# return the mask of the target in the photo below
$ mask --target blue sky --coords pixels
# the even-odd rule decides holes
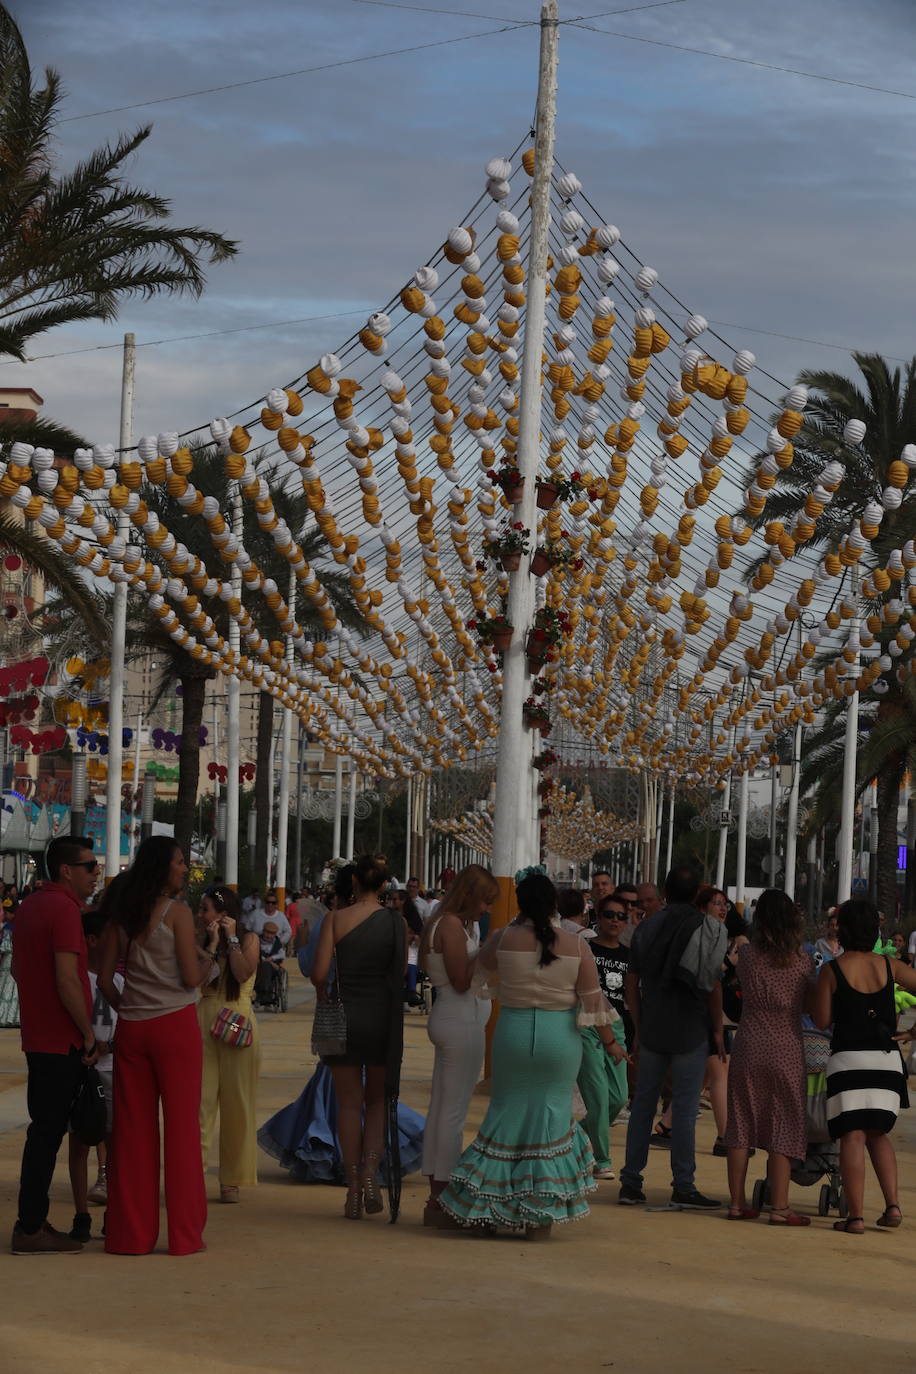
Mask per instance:
[[[359,316],[287,327],[281,321],[379,306],[391,297],[478,197],[486,161],[519,142],[533,113],[538,35],[533,27],[395,57],[91,119],[71,118],[99,109],[500,27],[499,22],[332,0],[265,0],[257,6],[202,0],[139,5],[132,0],[20,0],[13,4],[38,74],[46,64],[60,70],[67,93],[58,150],[62,167],[119,132],[152,120],[154,132],[129,171],[132,178],[172,198],[177,222],[207,224],[241,240],[240,258],[213,271],[203,300],[129,301],[114,326],[77,326],[36,342],[35,354],[117,342],[127,328],[141,341],[277,321],[275,328],[141,350],[135,433],[186,427],[235,408],[294,376],[361,323]],[[591,199],[688,305],[714,319],[749,327],[722,331],[787,380],[802,366],[847,368],[844,353],[751,333],[750,326],[908,357],[913,353],[915,101],[801,78],[564,26],[561,39],[558,154],[581,178]],[[906,0],[873,0],[867,11],[850,0],[686,0],[670,6],[593,20],[598,27],[916,93],[916,21]],[[99,442],[116,438],[120,361],[115,350],[3,367],[0,381],[33,385],[45,396],[47,411]],[[533,0],[452,0],[456,7],[519,20],[537,17]],[[562,0],[562,18],[613,8],[612,0]]]

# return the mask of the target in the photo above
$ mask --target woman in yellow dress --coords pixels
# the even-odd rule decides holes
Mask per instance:
[[[253,1015],[251,998],[259,960],[259,942],[256,934],[239,930],[240,905],[237,894],[225,885],[206,888],[197,917],[208,949],[218,961],[219,974],[202,987],[197,1012],[203,1043],[203,1072],[200,1117],[203,1156],[206,1169],[214,1129],[219,1116],[219,1162],[220,1202],[239,1203],[241,1187],[253,1186],[257,1183],[256,1097],[260,1058],[257,1024]],[[252,1042],[244,1047],[214,1036],[213,1028],[224,1008],[247,1022],[252,1032]]]

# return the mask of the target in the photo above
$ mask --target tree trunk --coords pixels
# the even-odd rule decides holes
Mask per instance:
[[[269,880],[268,834],[269,826],[269,782],[270,754],[273,726],[273,696],[267,692],[260,692],[258,702],[256,769],[254,790],[255,794],[256,828],[255,866],[256,881],[260,884],[267,884]]]
[[[200,764],[199,756],[200,736],[206,692],[206,677],[196,674],[192,676],[179,674],[182,687],[182,728],[179,752],[179,774],[175,816],[175,841],[181,848],[187,861],[191,863],[191,845],[195,820]]]
[[[877,867],[877,901],[879,909],[886,914],[888,931],[895,926],[897,911],[897,880],[899,775],[897,769],[891,766],[878,775],[877,784],[878,849],[876,857]]]

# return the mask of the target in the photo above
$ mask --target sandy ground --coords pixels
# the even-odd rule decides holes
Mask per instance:
[[[106,1257],[97,1241],[76,1257],[0,1257],[1,1374],[56,1374],[100,1370],[129,1374],[299,1372],[443,1370],[584,1371],[779,1374],[873,1370],[886,1374],[910,1374],[916,1349],[912,1295],[916,1272],[916,1194],[916,1125],[905,1112],[896,1133],[906,1225],[893,1233],[872,1226],[881,1208],[875,1183],[868,1184],[865,1236],[836,1235],[816,1214],[818,1188],[793,1189],[793,1205],[816,1216],[810,1229],[785,1231],[757,1223],[726,1226],[723,1214],[678,1214],[618,1208],[616,1183],[602,1183],[589,1220],[558,1230],[546,1245],[429,1231],[419,1224],[425,1190],[418,1175],[405,1182],[401,1220],[395,1228],[374,1217],[355,1225],[342,1219],[342,1190],[293,1184],[273,1160],[261,1155],[261,1183],[236,1207],[211,1206],[206,1253],[184,1259]],[[310,995],[293,970],[294,1003],[286,1016],[261,1016],[263,1056],[259,1120],[297,1095],[314,1064],[308,1049]],[[18,1031],[0,1031],[0,1205],[11,1228],[26,1112]],[[427,1104],[431,1059],[423,1015],[407,1018],[403,1098],[422,1112]],[[724,1161],[711,1156],[714,1127],[706,1112],[698,1124],[698,1186],[725,1199]],[[667,1153],[653,1148],[646,1182],[650,1203],[665,1203],[670,1185]],[[53,1189],[51,1220],[68,1225],[72,1209],[63,1152]],[[624,1130],[615,1127],[612,1152],[619,1164]],[[476,1097],[469,1126],[475,1126],[487,1103]],[[213,1167],[207,1178],[211,1198],[219,1196]]]

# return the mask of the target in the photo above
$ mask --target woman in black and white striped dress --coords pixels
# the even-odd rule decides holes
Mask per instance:
[[[844,954],[822,966],[818,981],[815,1019],[821,1030],[833,1026],[830,1057],[827,1067],[827,1117],[831,1138],[840,1142],[840,1167],[849,1214],[846,1220],[835,1223],[834,1229],[853,1234],[863,1233],[865,1154],[867,1150],[884,1197],[885,1209],[876,1225],[896,1229],[903,1219],[898,1203],[896,1158],[889,1136],[901,1107],[908,1107],[905,1070],[896,1035],[895,983],[916,992],[916,973],[904,963],[871,952],[878,938],[879,920],[877,909],[865,900],[849,900],[838,909],[838,935]]]

